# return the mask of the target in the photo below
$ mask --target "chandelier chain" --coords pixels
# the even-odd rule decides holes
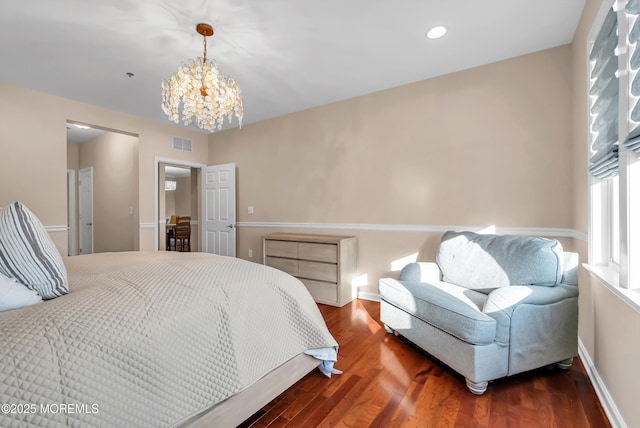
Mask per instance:
[[[200,92],[203,97],[205,97],[209,94],[207,92],[205,78],[206,78],[205,71],[206,71],[204,67],[203,68],[201,78],[201,85]],[[203,33],[203,64],[207,65],[207,37],[206,33]]]
[[[207,36],[203,34],[203,40],[204,60],[205,64],[207,60],[207,40],[206,42]]]

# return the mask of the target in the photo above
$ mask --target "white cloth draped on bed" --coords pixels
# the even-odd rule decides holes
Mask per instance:
[[[122,426],[150,427],[171,426],[240,391],[294,356],[311,349],[329,348],[314,353],[335,361],[337,346],[311,296],[298,280],[278,270],[242,260],[201,253],[128,252],[99,254],[70,257],[64,260],[69,276],[69,294],[26,308],[0,313],[0,403],[35,404],[38,412],[0,413],[0,426]],[[71,405],[71,412],[55,412],[60,404]]]

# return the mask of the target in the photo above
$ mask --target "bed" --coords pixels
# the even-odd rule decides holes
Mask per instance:
[[[68,293],[36,304],[0,313],[0,427],[39,426],[57,427],[69,426],[114,427],[236,426],[304,375],[318,366],[329,377],[337,357],[337,343],[328,330],[316,304],[302,283],[288,274],[272,268],[238,259],[202,253],[148,252],[126,252],[76,256],[62,259],[68,280]],[[0,238],[0,257],[5,255]]]

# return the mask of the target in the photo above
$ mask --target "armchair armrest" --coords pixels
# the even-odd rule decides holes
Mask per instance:
[[[578,287],[572,285],[560,284],[552,287],[531,285],[527,286],[509,286],[496,289],[489,294],[483,308],[483,312],[495,319],[497,323],[496,342],[504,345],[508,345],[510,341],[510,337],[512,317],[516,309],[522,304],[541,306],[550,305],[571,298],[577,297],[579,293]]]
[[[552,287],[531,285],[527,286],[519,286],[515,285],[496,289],[490,292],[483,308],[483,312],[489,314],[501,311],[510,316],[518,305],[524,304],[541,305],[546,305],[558,302],[565,299],[578,296],[578,287],[572,285],[560,284]]]
[[[415,262],[407,265],[401,270],[399,281],[417,282],[436,282],[440,281],[442,275],[438,265],[433,262]]]
[[[577,253],[571,252],[564,252],[563,265],[563,272],[562,283],[572,285],[578,285],[578,278],[579,256]]]

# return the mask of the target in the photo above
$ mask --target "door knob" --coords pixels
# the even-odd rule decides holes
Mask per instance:
[[[234,228],[234,225],[232,224],[230,224],[225,226],[228,228]]]

